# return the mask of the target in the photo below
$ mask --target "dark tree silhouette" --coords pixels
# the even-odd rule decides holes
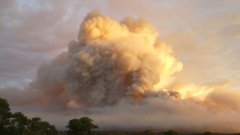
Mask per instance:
[[[0,98],[0,135],[58,135],[58,131],[56,130],[55,126],[51,125],[47,122],[43,121],[42,122],[40,118],[35,118],[29,119],[25,116],[21,112],[11,113],[10,108],[8,102],[4,99]]]
[[[210,132],[206,131],[208,132],[204,132],[204,135],[214,135],[214,133]]]
[[[163,132],[163,135],[178,135],[177,131],[173,130],[169,130],[165,132]]]
[[[151,130],[146,130],[142,132],[141,135],[154,135],[153,131]]]
[[[0,134],[5,134],[9,131],[11,127],[10,126],[10,119],[9,119],[11,116],[10,108],[8,102],[4,99],[0,98]]]
[[[93,134],[92,129],[94,129],[98,128],[98,126],[94,124],[93,125],[93,120],[87,117],[83,117],[79,119],[73,119],[68,122],[67,128],[69,129],[68,132],[69,135],[91,135]]]

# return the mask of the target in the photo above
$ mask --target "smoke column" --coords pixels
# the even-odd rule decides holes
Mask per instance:
[[[172,53],[171,48],[157,39],[158,35],[157,31],[149,24],[146,21],[142,20],[125,19],[120,23],[100,14],[96,12],[90,12],[85,18],[81,25],[77,39],[70,43],[67,52],[60,55],[53,61],[43,66],[39,69],[37,79],[34,83],[35,87],[47,90],[66,93],[67,98],[71,99],[71,103],[82,104],[86,104],[91,106],[102,105],[110,105],[114,104],[123,98],[131,98],[134,100],[138,100],[142,98],[147,94],[159,92],[169,84],[173,78],[172,76],[177,72],[181,71],[183,65]]]
[[[42,65],[38,70],[36,79],[31,83],[29,89],[37,91],[37,102],[64,106],[70,108],[79,108],[99,106],[107,106],[116,104],[122,100],[127,100],[135,104],[145,98],[156,95],[163,95],[167,97],[173,97],[179,100],[191,99],[197,102],[205,102],[209,99],[206,99],[215,89],[221,89],[227,85],[226,81],[204,85],[197,85],[192,83],[186,84],[179,83],[174,80],[174,74],[182,70],[183,65],[174,55],[170,46],[158,40],[158,33],[155,28],[143,19],[135,20],[131,18],[124,19],[120,22],[114,20],[95,11],[93,11],[86,16],[80,26],[79,34],[76,39],[70,42],[68,46],[68,51],[60,54],[53,60]]]
[[[155,28],[143,19],[136,20],[131,18],[124,19],[120,22],[114,20],[97,12],[90,12],[84,19],[80,26],[79,34],[76,39],[70,42],[68,46],[68,51],[62,53],[50,62],[45,63],[38,69],[36,78],[29,85],[24,92],[18,95],[18,100],[3,91],[2,95],[10,99],[10,103],[17,105],[22,105],[47,106],[47,109],[52,108],[57,108],[62,112],[69,110],[75,110],[74,116],[87,115],[81,111],[88,110],[87,114],[95,119],[104,128],[160,128],[167,129],[172,128],[199,131],[208,129],[215,131],[239,131],[240,120],[239,112],[240,108],[239,97],[239,92],[228,89],[228,82],[221,82],[198,85],[192,83],[186,84],[180,83],[179,80],[175,80],[174,75],[182,70],[183,65],[174,55],[171,47],[158,39],[158,33]],[[27,93],[30,97],[25,97]],[[127,122],[129,127],[125,127]],[[52,119],[55,115],[50,117]]]

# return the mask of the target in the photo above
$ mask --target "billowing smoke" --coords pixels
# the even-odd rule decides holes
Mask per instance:
[[[85,104],[90,106],[103,105],[111,105],[116,103],[123,98],[129,98],[133,100],[138,100],[142,98],[147,94],[155,93],[161,90],[171,82],[173,74],[181,70],[183,65],[173,56],[171,48],[163,43],[160,43],[157,38],[158,34],[154,28],[144,20],[134,20],[129,18],[124,20],[120,23],[100,14],[96,12],[92,12],[87,15],[81,25],[77,39],[71,42],[68,47],[68,51],[60,55],[51,62],[44,65],[39,69],[36,80],[33,84],[33,86],[47,92],[61,94],[65,93],[70,102],[80,106]]]
[[[240,120],[239,110],[240,112],[239,92],[232,90],[228,90],[227,82],[220,82],[202,85],[197,85],[192,83],[186,84],[181,83],[174,78],[175,74],[183,69],[183,65],[174,55],[171,47],[158,39],[158,31],[144,20],[140,19],[136,20],[127,18],[120,22],[114,20],[97,12],[90,12],[84,19],[80,26],[79,34],[76,39],[70,42],[67,51],[62,53],[50,62],[44,64],[38,69],[36,79],[30,83],[24,92],[18,92],[13,94],[18,94],[18,100],[6,93],[2,92],[2,95],[10,99],[10,103],[17,105],[33,105],[25,111],[31,115],[31,110],[38,110],[44,106],[49,110],[58,108],[58,112],[69,112],[64,114],[66,118],[88,115],[98,122],[101,128],[112,128],[125,129],[133,128],[137,129],[142,128],[157,128],[168,129],[172,128],[198,131],[203,130],[226,131],[239,131]],[[40,111],[36,114],[46,118],[55,118],[54,123],[63,123],[58,121],[61,115],[51,115],[47,116]],[[26,98],[26,93],[30,96]]]

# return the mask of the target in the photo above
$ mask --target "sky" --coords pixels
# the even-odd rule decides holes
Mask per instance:
[[[240,69],[239,54],[240,48],[239,44],[240,38],[240,9],[239,7],[240,1],[236,0],[214,0],[210,1],[206,0],[176,1],[160,0],[120,0],[105,0],[101,1],[95,0],[71,0],[67,1],[61,0],[44,1],[36,0],[1,0],[0,5],[0,91],[6,91],[14,93],[16,89],[22,92],[38,77],[40,67],[57,57],[62,51],[67,51],[68,45],[71,41],[77,38],[81,22],[88,13],[93,10],[98,10],[102,14],[110,17],[114,20],[121,21],[124,17],[142,18],[150,23],[159,32],[158,40],[167,44],[173,51],[175,56],[183,65],[181,72],[177,72],[174,77],[177,82],[201,85],[218,84],[228,84],[230,89],[232,89],[239,94]],[[157,103],[166,105],[167,108],[176,106],[169,100],[166,104],[161,102],[162,99],[147,99],[145,106],[138,109],[149,115],[149,111],[144,111],[150,109],[157,113],[159,109],[154,109]],[[124,108],[121,102],[116,108],[108,108],[104,110],[95,110],[90,115],[98,120],[114,127],[114,122],[110,124],[106,122],[106,118],[107,114],[99,115],[95,112],[105,113]],[[44,116],[46,112],[41,110],[32,113],[35,108],[33,106],[28,107],[14,106],[17,111],[24,111],[31,116],[38,114],[48,120],[52,114]],[[182,103],[178,106],[180,111],[179,117],[176,119],[189,122],[198,120],[191,118],[187,118],[182,114],[188,114],[181,108],[195,106],[192,102],[186,104]],[[134,117],[129,115],[128,111],[120,113],[125,119]],[[206,110],[200,106],[195,109],[202,112],[200,116],[204,115]],[[224,101],[234,102],[239,102],[239,100],[230,101],[221,96]],[[162,116],[171,117],[164,110]],[[166,128],[173,126],[174,119],[173,119]],[[120,124],[115,127],[127,128]],[[127,110],[131,110],[131,105],[127,105]],[[142,113],[136,112],[137,116],[141,117]],[[228,127],[223,131],[228,131],[232,128]],[[114,112],[112,116],[114,120],[116,116]],[[141,127],[144,125],[131,126],[134,127]],[[240,128],[236,129],[234,126],[234,130],[240,131]],[[206,119],[205,123],[211,125]],[[232,118],[228,118],[230,124]],[[52,123],[56,123],[57,117]],[[185,128],[178,125],[177,128]],[[226,92],[232,96],[231,92]],[[206,114],[212,115],[208,111]],[[194,128],[200,125],[196,124]],[[151,123],[147,126],[151,127]],[[70,114],[65,120],[70,117]],[[219,117],[222,116],[220,112]],[[215,127],[210,129],[216,129]],[[57,126],[62,127],[62,125]]]

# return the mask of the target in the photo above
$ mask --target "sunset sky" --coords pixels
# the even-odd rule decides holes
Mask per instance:
[[[81,114],[86,115],[84,111],[74,110],[67,114],[62,110],[55,115],[54,111],[45,111],[47,107],[31,105],[28,107],[14,103],[21,100],[22,97],[13,101],[14,94],[23,92],[25,96],[29,90],[30,85],[38,76],[38,68],[52,60],[62,52],[68,50],[68,44],[78,37],[80,25],[86,15],[91,11],[96,10],[104,16],[108,16],[114,20],[119,21],[126,17],[130,17],[135,19],[142,18],[154,27],[159,34],[156,40],[165,44],[173,50],[173,56],[183,65],[181,72],[174,69],[174,77],[168,80],[170,83],[161,89],[170,88],[177,91],[182,94],[183,89],[199,87],[198,89],[213,88],[215,92],[224,89],[222,93],[211,96],[206,96],[206,98],[218,104],[215,110],[219,113],[213,118],[217,122],[204,121],[205,127],[200,124],[193,124],[193,128],[197,130],[207,128],[218,131],[240,131],[240,119],[234,119],[234,116],[240,118],[240,60],[240,0],[193,0],[179,1],[175,0],[171,1],[167,0],[69,0],[54,0],[50,1],[32,0],[1,0],[0,7],[0,94],[9,99],[16,111],[24,111],[30,116],[38,115],[55,124],[58,123],[58,127],[63,127],[59,122],[66,122],[67,119]],[[166,113],[166,108],[178,108],[176,112],[180,114],[175,116],[178,121],[197,123],[195,122],[201,119],[195,117],[193,118],[185,117],[185,114],[194,114],[194,110],[198,110],[200,118],[211,116],[212,112],[206,111],[202,105],[195,105],[195,102],[183,101],[177,105],[172,102],[176,101],[161,101],[164,99],[153,99],[152,97],[147,99],[145,105],[136,109],[145,113],[137,112],[136,117],[129,113],[133,111],[130,104],[120,103],[115,108],[108,107],[103,110],[96,107],[90,115],[100,123],[102,122],[105,128],[110,125],[113,127],[128,128],[115,123],[124,123],[124,119],[132,118],[133,120],[139,118],[145,114],[156,116],[162,109],[164,113],[160,117],[171,117],[169,121],[163,128],[175,127],[178,128],[189,129],[180,124],[172,125],[176,120]],[[133,128],[144,127],[144,124],[131,123]],[[154,124],[159,124],[159,122],[154,120],[155,116],[148,119]],[[108,113],[110,118],[118,122],[107,122]],[[229,114],[224,120],[218,120],[224,114]],[[130,111],[124,111],[120,114],[115,111],[125,109]],[[211,125],[222,122],[223,124],[215,127]],[[183,110],[193,107],[193,110],[186,112]],[[61,121],[59,119],[63,114],[67,116]],[[174,85],[181,83],[181,89]],[[146,127],[153,127],[150,122]],[[164,109],[158,108],[159,103]],[[122,121],[115,118],[123,117]],[[221,126],[228,123],[229,127]],[[191,97],[195,98],[194,93]],[[223,130],[217,130],[221,127]]]

